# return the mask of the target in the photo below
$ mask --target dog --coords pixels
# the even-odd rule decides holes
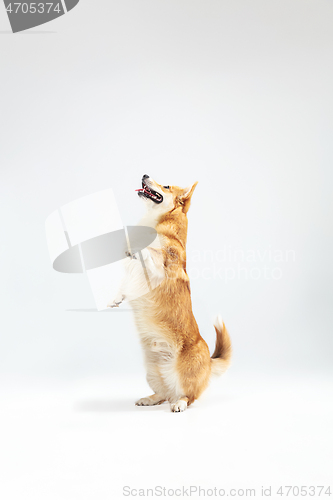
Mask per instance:
[[[135,404],[139,406],[147,406],[158,405],[166,401],[170,402],[172,412],[182,412],[198,398],[207,387],[212,374],[220,375],[225,372],[230,363],[232,349],[229,334],[220,316],[215,320],[216,340],[215,351],[211,357],[207,344],[201,336],[192,311],[190,284],[186,269],[186,246],[188,223],[187,214],[197,182],[185,189],[175,186],[162,186],[145,174],[142,179],[142,187],[137,190],[139,197],[145,202],[147,210],[139,225],[154,227],[158,236],[153,243],[142,251],[141,255],[128,253],[125,277],[116,296],[107,306],[118,307],[124,299],[129,300],[133,309],[136,326],[144,353],[148,384],[155,394],[139,399]]]

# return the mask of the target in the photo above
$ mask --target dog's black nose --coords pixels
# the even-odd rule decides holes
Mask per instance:
[[[144,174],[142,178],[142,179],[146,179],[150,177],[148,176],[150,175]]]

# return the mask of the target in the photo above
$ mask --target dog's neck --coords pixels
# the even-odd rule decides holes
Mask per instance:
[[[153,227],[151,228],[156,228],[156,227],[161,216],[162,215],[152,210],[148,210],[150,211],[147,211],[138,224],[138,225],[142,226]]]
[[[186,215],[183,211],[181,207],[177,208],[164,214],[158,213],[158,211],[151,210],[147,211],[140,221],[138,225],[151,227],[155,229],[157,233],[163,236],[175,238],[178,240],[185,249],[187,240],[187,236],[188,220]]]
[[[177,239],[181,244],[185,250],[187,239],[188,220],[186,215],[183,211],[181,207],[169,212],[164,215],[159,219],[155,228],[158,233],[166,237],[173,239]]]

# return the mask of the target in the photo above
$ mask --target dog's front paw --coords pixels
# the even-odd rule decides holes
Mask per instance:
[[[130,257],[129,258],[137,260],[137,259],[136,255],[131,253],[132,252],[126,251],[125,253],[126,257]]]
[[[107,305],[108,308],[112,308],[119,307],[119,306],[123,301],[125,297],[122,295],[117,295],[114,299],[110,301]]]

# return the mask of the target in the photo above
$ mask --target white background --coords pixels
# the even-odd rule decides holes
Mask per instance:
[[[4,8],[0,8],[1,91],[0,95],[1,287],[0,347],[2,460],[0,490],[4,499],[93,499],[122,498],[122,486],[149,488],[161,484],[170,488],[192,484],[240,488],[265,485],[328,485],[332,466],[332,173],[333,3],[325,0],[182,1],[82,1],[64,17],[28,32],[12,35]],[[134,408],[133,402],[150,391],[146,383],[139,344],[130,311],[77,312],[95,307],[85,276],[57,274],[50,266],[43,223],[49,214],[67,202],[109,187],[113,188],[124,224],[136,224],[144,208],[134,192],[145,172],[163,184],[187,185],[198,180],[189,215],[188,258],[194,313],[211,350],[215,344],[212,316],[221,313],[231,334],[234,348],[233,366],[224,379],[216,380],[205,396],[182,415],[170,414],[167,404],[157,408]],[[274,260],[277,252],[284,257],[282,263]],[[255,262],[241,258],[255,254]]]

